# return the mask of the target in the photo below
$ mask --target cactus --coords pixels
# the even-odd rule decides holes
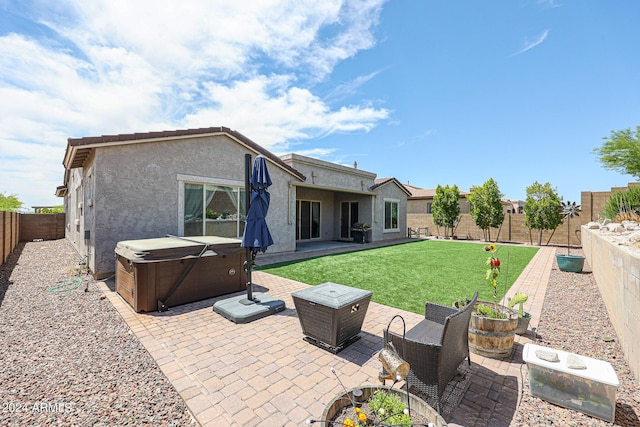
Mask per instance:
[[[524,302],[526,302],[528,298],[528,295],[524,293],[517,293],[511,298],[509,298],[508,305],[509,308],[513,308],[514,304],[519,304],[518,314],[520,318],[524,317],[524,311],[523,306]]]

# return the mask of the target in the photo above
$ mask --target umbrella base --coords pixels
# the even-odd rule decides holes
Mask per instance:
[[[218,301],[213,305],[213,311],[237,324],[248,323],[259,319],[282,311],[286,308],[284,301],[278,300],[263,293],[253,293],[253,301],[247,299],[247,295],[241,295]]]

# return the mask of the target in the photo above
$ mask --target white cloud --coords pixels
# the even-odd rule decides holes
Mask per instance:
[[[298,154],[309,157],[320,159],[326,158],[328,156],[333,154],[337,150],[330,148],[322,148],[318,147],[316,148],[296,151],[296,154]],[[286,153],[281,153],[284,154]]]
[[[555,0],[538,0],[538,3],[542,5],[543,7],[552,8],[556,8],[562,6],[559,4],[557,4]]]
[[[337,86],[328,93],[325,97],[325,99],[334,101],[339,100],[352,95],[356,93],[357,89],[371,80],[379,74],[380,74],[381,70],[376,71],[365,75],[359,76],[352,80],[341,84]]]
[[[272,0],[245,2],[190,0],[140,0],[133,2],[62,0],[58,2],[36,0],[19,6],[21,15],[47,31],[0,35],[0,126],[3,130],[0,146],[0,181],[12,184],[6,191],[17,192],[27,204],[50,204],[60,200],[37,200],[44,193],[19,186],[18,181],[31,181],[30,188],[46,187],[45,194],[51,194],[62,181],[63,171],[61,164],[67,137],[220,125],[232,127],[273,151],[285,151],[296,142],[336,132],[367,131],[389,116],[388,110],[366,103],[331,107],[312,91],[315,83],[327,78],[337,63],[376,43],[373,35],[384,0],[328,0],[324,1]]]
[[[546,29],[538,36],[533,40],[526,39],[523,47],[511,56],[515,56],[523,53],[539,45],[545,41],[550,31],[549,29]]]
[[[203,127],[212,123],[219,124],[223,122],[269,149],[277,151],[287,151],[291,144],[303,139],[318,137],[327,133],[370,130],[378,121],[385,119],[389,115],[386,109],[377,109],[367,106],[357,106],[343,107],[333,112],[320,98],[312,94],[309,90],[289,85],[288,78],[270,78],[262,76],[251,80],[235,82],[232,86],[208,83],[209,97],[216,100],[216,105],[187,116],[183,123],[183,127]]]

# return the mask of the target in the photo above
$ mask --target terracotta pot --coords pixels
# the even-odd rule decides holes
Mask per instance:
[[[372,385],[363,385],[365,386],[355,388],[339,394],[327,404],[321,419],[324,420],[322,426],[328,427],[334,425],[329,422],[341,409],[352,405],[351,399],[353,396],[353,390],[360,390],[363,394],[357,398],[356,404],[366,402],[373,394],[377,390],[385,390],[389,393],[398,395],[406,406],[408,402],[412,413],[415,413],[426,418],[436,427],[446,427],[447,423],[437,412],[434,408],[427,404],[424,400],[413,394],[408,394],[408,400],[406,390],[402,389],[397,389],[384,386]]]

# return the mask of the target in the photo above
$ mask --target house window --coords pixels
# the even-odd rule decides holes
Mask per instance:
[[[433,203],[429,202],[427,204],[427,212],[425,213],[429,214],[432,214],[432,204]]]
[[[184,214],[183,218],[184,230],[184,236],[199,236],[204,235],[237,238],[243,237],[245,222],[245,193],[244,188],[238,187],[191,183],[184,183]]]
[[[398,231],[398,219],[399,201],[395,200],[384,200],[384,231]]]

